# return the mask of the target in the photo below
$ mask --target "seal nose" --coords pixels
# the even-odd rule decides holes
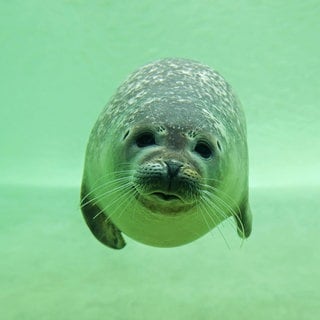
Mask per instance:
[[[177,161],[171,160],[169,160],[165,161],[165,162],[167,166],[167,172],[169,177],[171,178],[176,177],[179,171],[183,164]]]

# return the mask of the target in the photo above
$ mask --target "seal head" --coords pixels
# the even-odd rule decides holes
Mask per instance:
[[[82,211],[89,227],[98,240],[110,247],[120,249],[125,245],[121,232],[136,240],[153,246],[168,247],[182,245],[200,237],[231,216],[235,219],[239,235],[243,238],[248,237],[251,231],[251,216],[248,200],[248,159],[245,118],[242,108],[232,89],[222,76],[207,66],[194,61],[183,59],[164,59],[144,66],[132,74],[119,88],[109,103],[102,112],[93,129],[88,144],[82,185],[81,200]]]

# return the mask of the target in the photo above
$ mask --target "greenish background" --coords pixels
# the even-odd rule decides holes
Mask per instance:
[[[1,122],[0,193],[1,218],[0,233],[0,319],[198,319],[318,319],[320,315],[320,259],[319,255],[320,179],[320,112],[319,99],[320,45],[319,38],[320,4],[318,0],[296,1],[209,1],[169,0],[155,1],[59,0],[53,1],[0,1],[0,118]],[[163,249],[149,247],[128,239],[127,248],[119,252],[102,247],[89,233],[80,214],[78,198],[85,148],[89,133],[99,113],[117,87],[129,73],[141,65],[162,57],[184,57],[199,60],[218,70],[233,85],[243,104],[247,115],[250,158],[251,204],[254,216],[253,234],[242,246],[230,223],[220,227],[227,240],[228,246],[217,230],[195,242],[179,248]]]

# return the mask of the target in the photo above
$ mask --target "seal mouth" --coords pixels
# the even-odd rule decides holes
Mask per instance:
[[[143,194],[139,194],[137,200],[144,206],[153,213],[163,215],[177,215],[182,213],[184,214],[188,212],[196,203],[187,203],[181,195],[172,193],[160,191],[156,191]]]
[[[155,192],[151,194],[151,195],[155,196],[160,199],[166,201],[181,200],[179,197],[173,194],[168,194],[160,192]]]

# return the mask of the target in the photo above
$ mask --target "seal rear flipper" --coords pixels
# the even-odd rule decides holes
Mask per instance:
[[[86,222],[89,228],[93,234],[99,241],[105,245],[114,249],[122,249],[126,245],[125,241],[122,236],[120,231],[100,209],[93,201],[92,203],[90,197],[86,196],[88,194],[86,188],[83,183],[81,191],[81,209]]]
[[[248,200],[248,197],[246,197],[239,206],[239,208],[238,217],[234,217],[237,223],[237,231],[239,236],[244,239],[249,237],[251,233],[252,229],[252,216],[251,211]]]

